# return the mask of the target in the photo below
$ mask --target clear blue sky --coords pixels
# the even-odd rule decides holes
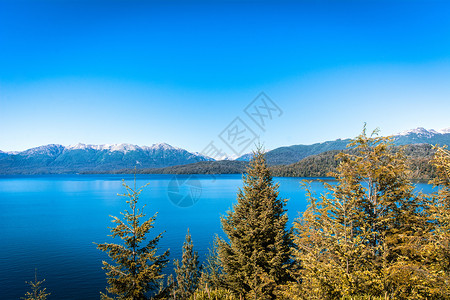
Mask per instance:
[[[39,145],[54,143],[66,145],[80,142],[95,144],[128,143],[143,145],[164,142],[193,151],[200,151],[212,140],[237,116],[254,127],[242,110],[263,90],[283,111],[283,115],[268,122],[265,132],[255,129],[268,150],[282,145],[305,144],[358,135],[365,121],[370,128],[379,127],[383,136],[419,126],[437,129],[450,127],[450,3],[442,1],[246,1],[106,1],[30,1],[0,0],[0,151],[22,150]]]

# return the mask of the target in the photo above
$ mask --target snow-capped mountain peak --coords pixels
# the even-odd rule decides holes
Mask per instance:
[[[183,150],[183,149],[176,147],[170,145],[166,143],[157,143],[150,146],[140,146],[132,144],[125,143],[117,144],[104,144],[96,145],[90,144],[78,143],[71,145],[67,146],[63,146],[59,145],[57,146],[63,147],[65,151],[76,150],[89,150],[106,151],[115,152],[115,151],[124,153],[124,154],[130,151],[137,151],[164,150],[162,151],[169,150]],[[52,146],[50,144],[46,146],[37,147],[39,148]],[[28,149],[27,151],[32,150],[32,149]],[[38,148],[33,148],[34,149]]]
[[[57,155],[63,151],[65,147],[61,145],[57,144],[49,144],[47,145],[41,146],[33,148],[20,152],[19,154],[28,155],[47,155],[52,156]]]
[[[171,150],[175,149],[179,150],[181,148],[174,147],[166,143],[156,143],[149,147],[149,149],[156,149],[167,150]]]
[[[0,172],[9,172],[32,173],[36,172],[49,173],[76,173],[86,171],[110,171],[133,168],[139,164],[139,168],[158,168],[195,163],[202,161],[207,161],[211,159],[165,143],[161,143],[150,146],[140,146],[132,144],[109,144],[95,145],[79,143],[70,146],[54,145],[47,145],[34,148],[23,151],[17,154],[7,154],[0,152]],[[10,155],[15,155],[12,160]]]
[[[121,144],[105,144],[97,145],[78,143],[79,144],[71,145],[64,147],[68,150],[87,150],[91,149],[94,150],[101,151],[105,150],[113,152],[116,151],[125,153],[129,151],[134,151],[140,149],[140,147],[136,145],[123,143]]]
[[[106,147],[103,149],[101,150],[108,150],[112,152],[116,151],[125,153],[129,151],[135,151],[139,149],[140,149],[140,147],[136,145],[121,143],[123,144],[118,144],[108,145],[109,147],[109,149],[105,149]]]
[[[428,130],[422,127],[416,127],[418,128],[403,131],[397,134],[399,136],[406,136],[412,134],[413,134],[424,137],[431,137],[435,135],[444,134],[450,133],[450,128],[447,128],[439,130],[430,129]]]
[[[442,134],[446,134],[450,133],[450,127],[446,128],[445,128],[437,131],[437,132]]]
[[[407,135],[412,134],[423,135],[427,135],[425,136],[431,135],[437,133],[433,129],[429,131],[426,129],[422,127],[416,127],[418,128],[406,130],[399,133],[398,135],[404,136]]]
[[[88,145],[82,143],[78,143],[78,144],[66,146],[65,148],[69,150],[83,150],[88,148]]]
[[[11,155],[16,155],[20,153],[22,151],[9,151],[3,152],[2,150],[2,153],[5,153]]]
[[[401,136],[406,136],[411,134],[415,134],[422,137],[427,137],[429,138],[433,136],[441,134],[445,134],[450,133],[450,127],[439,130],[430,129],[428,130],[422,127],[416,127],[418,128],[406,130],[401,132],[396,135]]]

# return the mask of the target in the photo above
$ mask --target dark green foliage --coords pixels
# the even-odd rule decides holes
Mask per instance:
[[[177,260],[174,261],[176,277],[176,281],[172,294],[175,299],[188,299],[193,293],[197,288],[199,283],[201,271],[199,267],[198,253],[193,248],[193,243],[190,236],[189,229],[183,247],[182,258],[181,263]]]
[[[163,254],[157,255],[157,245],[163,234],[160,234],[145,244],[144,243],[150,230],[152,229],[156,214],[149,219],[142,221],[145,216],[143,209],[137,207],[139,195],[142,191],[143,187],[137,190],[135,185],[134,189],[129,187],[125,182],[122,183],[127,192],[121,196],[129,197],[127,201],[131,211],[126,210],[122,214],[123,220],[113,216],[112,222],[117,225],[111,228],[113,238],[118,237],[122,240],[122,244],[106,243],[97,245],[100,250],[108,253],[109,256],[115,263],[110,263],[103,261],[103,269],[107,271],[108,282],[107,293],[108,294],[101,293],[102,299],[121,299],[134,300],[147,299],[148,292],[155,291],[159,288],[159,284],[163,277],[161,273],[167,262],[168,250]],[[107,294],[116,295],[116,298],[111,297]]]
[[[247,173],[243,176],[244,186],[238,193],[238,201],[222,220],[222,227],[229,241],[218,239],[218,253],[223,271],[224,284],[236,293],[252,299],[271,299],[275,298],[276,289],[278,285],[289,280],[288,271],[291,265],[290,260],[290,235],[286,227],[288,219],[284,208],[287,200],[278,198],[278,184],[274,184],[265,160],[264,153],[258,149],[250,163]]]
[[[37,281],[37,274],[35,270],[35,277],[34,281],[29,282],[25,282],[30,286],[31,291],[26,292],[25,297],[20,298],[26,300],[45,300],[50,294],[51,293],[46,293],[46,288],[41,287],[45,281],[45,279],[41,281]]]

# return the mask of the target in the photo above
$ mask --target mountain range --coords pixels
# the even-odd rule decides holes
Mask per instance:
[[[128,144],[98,145],[93,145],[79,144],[65,147],[65,146],[53,144],[42,146],[15,153],[8,153],[4,152],[0,153],[0,174],[47,174],[70,173],[111,171],[136,167],[141,168],[158,168],[177,165],[183,165],[203,161],[213,160],[212,159],[197,153],[192,153],[180,148],[173,147],[165,143],[161,143],[150,146],[140,146]]]
[[[197,173],[205,169],[207,173],[226,173],[241,172],[245,167],[245,162],[251,160],[251,154],[247,154],[237,158],[235,163],[224,161],[217,161],[201,154],[192,152],[163,143],[147,146],[140,146],[129,144],[95,145],[78,144],[69,146],[65,146],[53,144],[38,147],[19,152],[6,152],[0,151],[0,174],[48,174],[71,173],[107,173],[128,172],[136,166],[140,170],[148,170],[148,173],[187,173],[191,171]],[[274,166],[295,164],[308,157],[345,149],[351,139],[339,139],[310,145],[296,145],[285,147],[280,147],[267,152],[266,157],[269,165]],[[432,129],[428,130],[421,127],[405,131],[393,136],[395,145],[428,144],[450,145],[450,128],[437,131]]]
[[[311,145],[296,145],[285,147],[279,147],[266,153],[266,158],[269,165],[285,165],[295,163],[309,156],[318,154],[333,150],[344,150],[351,139],[338,139],[334,141],[328,141],[320,143],[316,143]],[[450,128],[443,129],[438,131],[431,129],[432,130],[427,130],[422,127],[417,127],[419,128],[404,131],[396,135],[393,135],[393,142],[396,146],[414,144],[450,145]],[[248,161],[251,159],[251,154],[247,154],[238,158],[237,160]]]

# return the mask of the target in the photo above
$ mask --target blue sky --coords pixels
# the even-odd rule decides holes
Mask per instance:
[[[130,143],[142,145],[164,142],[193,151],[201,151],[212,139],[219,142],[218,135],[238,116],[259,135],[268,150],[283,145],[304,144],[357,136],[366,121],[370,128],[380,127],[383,136],[419,126],[437,129],[450,127],[450,3],[434,1],[184,1],[27,1],[0,0],[0,151],[22,150],[49,143],[67,144],[86,143],[97,144]],[[242,111],[262,90],[282,109],[283,114],[267,123],[265,131],[260,130]]]

